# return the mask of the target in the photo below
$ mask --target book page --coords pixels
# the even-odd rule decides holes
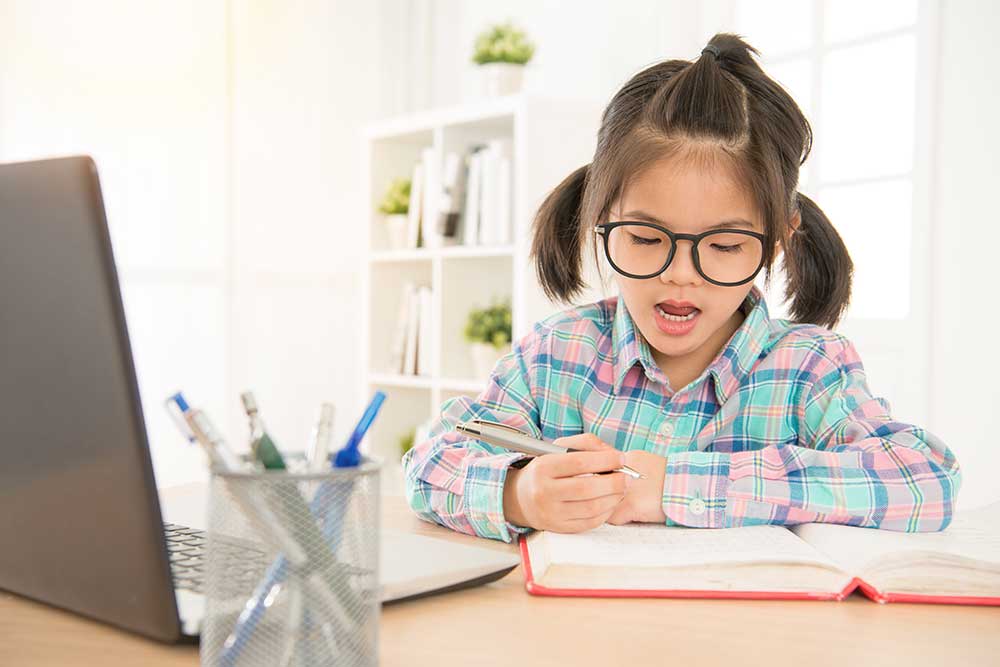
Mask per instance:
[[[920,552],[942,554],[1000,565],[1000,502],[988,506],[956,514],[951,523],[944,531],[915,533],[909,533],[835,524],[810,523],[791,527],[791,531],[857,575],[877,566],[877,561]]]
[[[719,563],[807,563],[837,569],[834,562],[800,539],[783,526],[767,525],[712,529],[665,526],[658,524],[631,523],[621,526],[607,524],[583,533],[566,534],[545,532],[546,549],[551,564],[624,567],[678,567]]]

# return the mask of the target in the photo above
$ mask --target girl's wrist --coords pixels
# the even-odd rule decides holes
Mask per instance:
[[[508,467],[506,477],[503,489],[503,511],[505,519],[511,523],[523,527],[529,527],[527,520],[523,513],[517,494],[517,479],[522,471],[518,468]]]

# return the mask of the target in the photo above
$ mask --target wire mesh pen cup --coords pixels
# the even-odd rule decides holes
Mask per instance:
[[[380,609],[379,567],[379,492],[381,459],[365,456],[358,467],[334,468],[319,473],[294,473],[286,471],[236,472],[213,470],[211,477],[204,592],[207,606],[201,632],[201,660],[204,665],[245,665],[290,666],[324,665],[365,666],[378,664],[378,629]]]

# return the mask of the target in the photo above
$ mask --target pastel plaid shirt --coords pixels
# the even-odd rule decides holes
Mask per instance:
[[[618,296],[557,313],[539,322],[498,362],[479,398],[458,397],[445,401],[426,438],[402,457],[408,502],[419,517],[462,532],[508,542],[531,529],[509,523],[503,515],[503,488],[509,464],[525,457],[455,432],[456,423],[477,417],[502,422],[547,440],[588,432],[620,450],[644,449],[666,458],[662,505],[667,525],[713,528],[761,524],[837,523],[902,531],[937,531],[949,525],[962,476],[956,457],[938,437],[922,428],[892,420],[889,403],[870,394],[861,360],[849,339],[824,327],[769,318],[763,294],[755,285],[742,305],[746,318],[717,357],[699,377],[675,393]]]

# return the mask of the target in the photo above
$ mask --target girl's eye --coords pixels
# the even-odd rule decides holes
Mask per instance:
[[[730,245],[711,244],[711,249],[725,253],[735,253],[740,252],[742,248],[742,244]]]
[[[635,235],[636,234],[629,233],[633,244],[636,245],[654,245],[659,243],[661,239],[652,238],[648,238]]]

